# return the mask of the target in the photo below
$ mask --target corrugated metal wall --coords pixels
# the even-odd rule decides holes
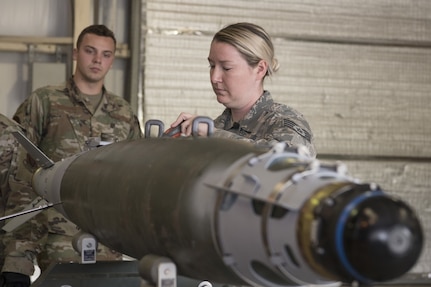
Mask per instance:
[[[375,181],[389,192],[399,196],[411,203],[417,210],[424,226],[427,238],[431,237],[431,118],[431,0],[333,0],[329,1],[313,0],[225,0],[213,1],[191,0],[143,0],[144,30],[143,45],[145,50],[143,87],[144,95],[144,113],[146,119],[157,118],[169,124],[183,111],[216,117],[224,108],[215,101],[210,85],[207,59],[210,42],[214,33],[224,26],[233,22],[248,21],[261,25],[272,35],[281,68],[273,78],[266,80],[266,88],[271,91],[276,100],[292,106],[303,112],[310,123],[315,134],[318,157],[324,161],[341,160],[346,163],[352,175],[366,181]],[[431,244],[428,240],[419,264],[414,268],[413,272],[431,272]]]

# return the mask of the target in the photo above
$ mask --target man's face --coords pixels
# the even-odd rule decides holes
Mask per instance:
[[[109,37],[100,36],[93,34],[85,34],[79,48],[75,49],[73,55],[77,65],[75,75],[86,81],[95,83],[98,82],[103,81],[105,76],[113,64],[115,53],[115,45],[113,39]]]

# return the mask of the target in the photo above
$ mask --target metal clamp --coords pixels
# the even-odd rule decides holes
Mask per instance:
[[[214,123],[212,119],[208,117],[203,116],[199,116],[195,118],[192,123],[192,136],[195,138],[199,137],[198,136],[198,128],[200,123],[202,123],[207,124],[208,128],[207,136],[209,137],[212,136],[214,129]]]
[[[154,119],[151,119],[147,121],[146,120],[144,132],[145,134],[145,138],[150,138],[151,136],[151,127],[154,126],[158,126],[158,136],[156,137],[160,137],[163,135],[164,129],[164,124],[162,121]]]

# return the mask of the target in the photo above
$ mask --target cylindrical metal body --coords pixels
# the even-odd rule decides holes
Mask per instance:
[[[93,234],[104,244],[123,253],[138,259],[147,254],[154,254],[171,257],[177,262],[182,262],[178,265],[179,273],[188,274],[201,274],[202,278],[217,278],[222,281],[233,282],[240,282],[224,264],[218,251],[214,231],[216,202],[219,195],[214,189],[205,185],[204,178],[217,178],[234,162],[244,155],[257,151],[252,146],[245,144],[230,144],[230,142],[215,140],[171,139],[161,138],[117,143],[102,147],[76,156],[70,164],[67,160],[61,168],[62,162],[57,163],[57,169],[64,173],[58,186],[50,191],[51,195],[56,201],[61,200],[65,216],[85,231]],[[51,182],[47,177],[48,170],[40,170],[34,178],[35,186],[40,186],[36,181]],[[60,179],[57,171],[53,177],[57,183]]]
[[[284,144],[275,145],[272,150],[264,150],[243,142],[212,138],[183,139],[152,138],[133,141],[124,141],[95,149],[58,163],[47,169],[40,169],[34,176],[33,185],[37,193],[54,203],[61,201],[60,211],[84,231],[92,234],[102,243],[118,251],[138,259],[150,254],[168,257],[175,262],[179,274],[202,280],[208,280],[221,283],[274,287],[313,284],[331,284],[335,281],[350,282],[356,280],[366,282],[382,278],[389,280],[407,271],[419,256],[422,244],[422,233],[416,217],[407,206],[398,204],[373,185],[362,185],[348,176],[340,166],[320,166],[318,161],[286,149]],[[363,267],[369,262],[379,260],[373,257],[373,250],[389,245],[386,255],[395,254],[397,258],[407,258],[405,265],[394,273],[390,264],[383,277]],[[357,239],[369,250],[365,257],[344,247],[359,246]],[[390,242],[382,240],[377,243],[373,241],[377,234],[392,238]],[[378,213],[382,206],[390,206],[389,212]]]

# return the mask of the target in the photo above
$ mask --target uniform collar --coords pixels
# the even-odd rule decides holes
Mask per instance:
[[[116,111],[121,109],[121,105],[119,102],[115,101],[113,95],[108,92],[105,87],[106,86],[102,86],[102,97],[101,102],[99,106],[102,110],[103,111],[108,113]],[[85,105],[85,100],[81,93],[79,92],[79,88],[77,87],[72,75],[67,82],[63,92],[70,97],[72,101]]]
[[[251,132],[252,127],[256,124],[256,117],[259,117],[264,111],[268,110],[268,107],[272,106],[274,102],[270,92],[265,90],[259,99],[255,103],[250,110],[243,119],[238,122],[240,128],[246,131]],[[234,128],[234,123],[232,119],[231,109],[226,109],[224,112],[227,117],[226,125],[230,128]]]

